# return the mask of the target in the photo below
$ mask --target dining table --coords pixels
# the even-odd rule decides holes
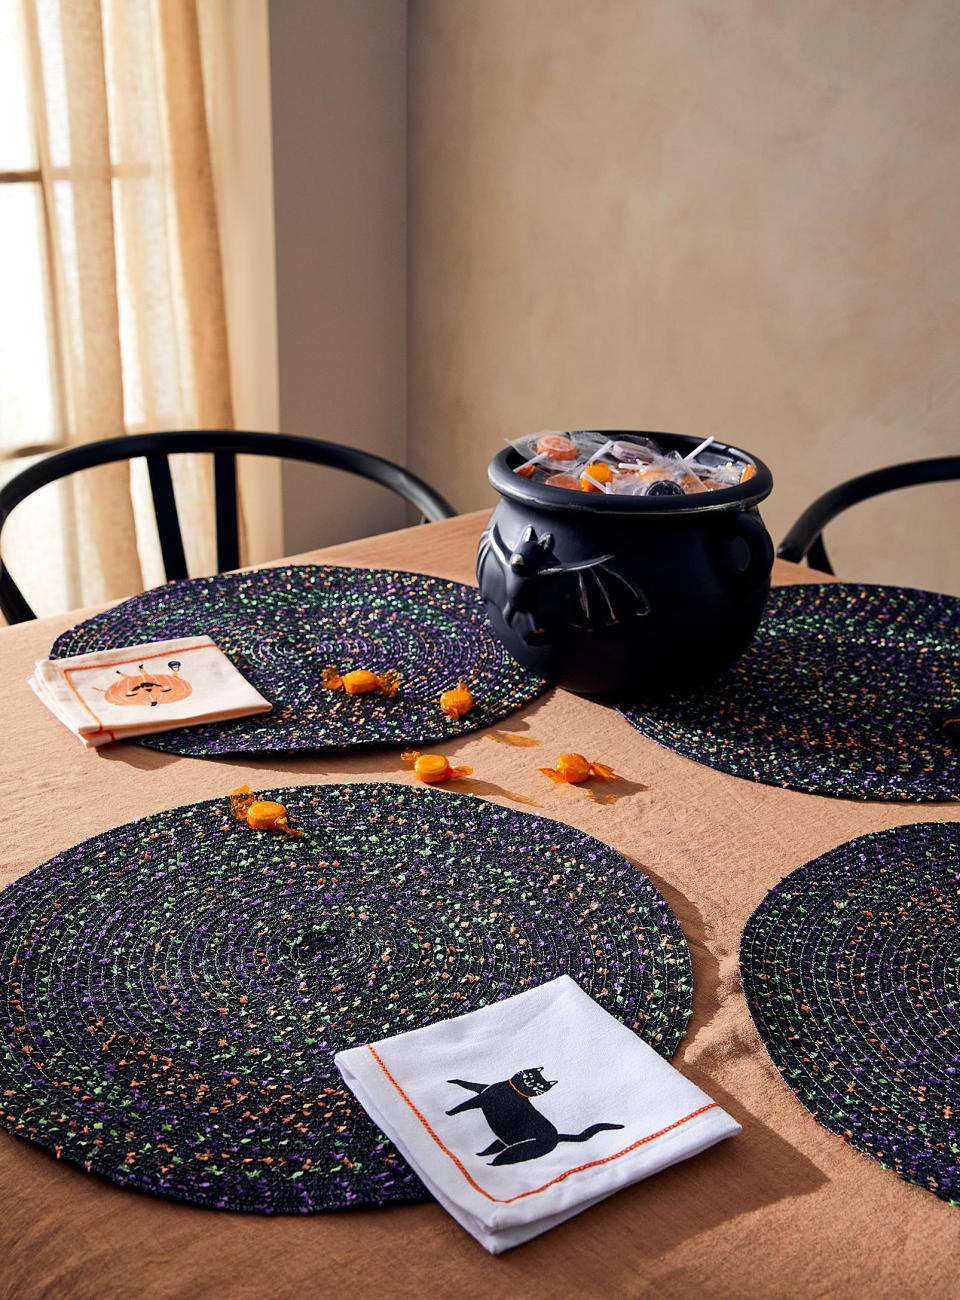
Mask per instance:
[[[693,961],[693,1017],[672,1063],[739,1122],[741,1134],[614,1195],[547,1233],[498,1257],[489,1254],[435,1202],[297,1215],[244,1214],[197,1207],[117,1186],[0,1131],[0,1296],[36,1297],[365,1297],[681,1297],[957,1296],[960,1210],[897,1176],[816,1123],[772,1064],[754,1028],[739,980],[738,944],[745,922],[770,889],[795,868],[855,836],[915,821],[960,820],[960,803],[877,802],[821,796],[749,781],[696,763],[653,743],[606,703],[554,688],[494,726],[431,747],[474,772],[452,789],[568,824],[610,845],[655,883],[680,921]],[[210,760],[179,757],[125,742],[87,750],[34,698],[26,679],[58,635],[90,611],[79,611],[0,629],[0,688],[4,729],[0,794],[0,883],[6,885],[74,843],[150,813],[227,794],[244,783],[254,789],[333,782],[413,782],[398,746],[271,756],[254,753]],[[480,512],[334,546],[277,562],[405,569],[473,584],[477,545],[487,514]],[[614,767],[618,783],[554,784],[540,771],[570,749]],[[777,560],[773,583],[824,581],[823,575]]]

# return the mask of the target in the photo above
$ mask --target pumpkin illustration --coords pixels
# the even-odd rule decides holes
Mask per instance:
[[[169,673],[152,674],[144,672],[143,665],[139,665],[139,674],[124,674],[117,670],[118,680],[113,682],[104,692],[105,701],[121,706],[149,704],[152,708],[159,704],[172,703],[185,699],[192,693],[192,687],[178,672],[180,666],[179,661],[171,661],[168,665],[173,671]]]

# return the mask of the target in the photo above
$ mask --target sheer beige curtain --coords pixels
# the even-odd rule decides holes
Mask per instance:
[[[202,0],[0,0],[0,453],[6,478],[42,450],[140,430],[231,426],[233,422],[223,279],[205,99],[202,39],[216,39],[216,5],[201,17]],[[41,611],[97,602],[163,580],[143,468],[120,465],[91,471],[48,489],[18,509],[4,533],[4,557],[29,600]],[[172,463],[191,573],[214,571],[211,469],[204,458],[179,457]]]

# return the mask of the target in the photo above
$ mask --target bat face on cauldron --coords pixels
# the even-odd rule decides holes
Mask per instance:
[[[538,572],[553,555],[554,537],[548,532],[538,539],[532,526],[528,526],[522,535],[519,543],[509,556],[508,564],[511,572],[521,577],[525,577]],[[495,540],[499,541],[498,533]]]
[[[549,532],[538,538],[533,527],[528,526],[513,549],[505,545],[497,527],[493,524],[481,539],[478,570],[481,574],[488,563],[500,562],[506,598],[500,612],[508,626],[517,628],[528,645],[542,644],[550,638],[546,624],[559,618],[578,629],[593,630],[612,627],[627,619],[644,616],[649,613],[649,603],[644,592],[611,567],[612,553],[566,564],[558,563],[554,551],[554,536]],[[564,613],[565,609],[574,611],[568,618]]]

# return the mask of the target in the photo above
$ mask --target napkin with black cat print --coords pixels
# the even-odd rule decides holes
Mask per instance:
[[[567,975],[465,1015],[339,1053],[335,1059],[343,1078],[376,1124],[389,1136],[437,1200],[488,1250],[497,1254],[542,1233],[615,1192],[740,1132],[740,1125],[636,1035],[603,1009]]]

